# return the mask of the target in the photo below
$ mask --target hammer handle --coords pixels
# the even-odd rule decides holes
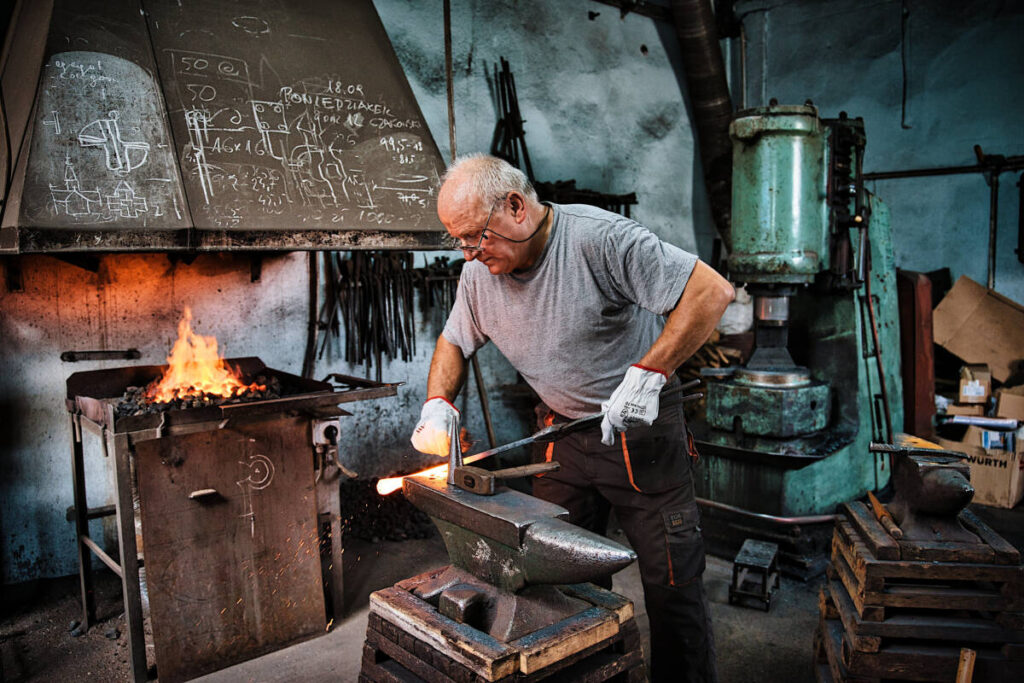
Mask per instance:
[[[495,479],[509,479],[530,476],[536,474],[560,470],[560,464],[557,462],[543,462],[514,467],[501,469],[492,471],[491,474]]]
[[[890,513],[872,492],[868,491],[868,497],[872,508],[879,521],[885,529],[894,539],[898,540],[902,538],[903,534],[901,529],[897,526]]]

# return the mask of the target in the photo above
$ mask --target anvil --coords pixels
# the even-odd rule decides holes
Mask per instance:
[[[481,496],[448,484],[443,475],[421,475],[405,477],[402,490],[407,499],[430,516],[442,534],[452,565],[434,580],[415,589],[417,596],[435,605],[442,614],[506,642],[580,612],[591,606],[559,591],[554,585],[581,583],[603,578],[627,566],[637,558],[633,550],[569,523],[567,509],[502,486],[493,495]]]
[[[432,517],[442,534],[452,563],[485,581],[504,590],[515,592],[529,585],[581,583],[603,578],[627,566],[637,558],[633,551],[604,537],[569,523],[567,509],[505,487],[499,488],[494,495],[481,496],[450,485],[443,478],[421,475],[404,478],[402,491],[409,501]]]

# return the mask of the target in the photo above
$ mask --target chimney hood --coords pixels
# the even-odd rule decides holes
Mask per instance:
[[[416,249],[447,248],[446,235],[436,216],[434,201],[444,164],[371,0],[60,0],[23,2],[16,6],[0,66],[8,132],[0,254],[94,251]]]

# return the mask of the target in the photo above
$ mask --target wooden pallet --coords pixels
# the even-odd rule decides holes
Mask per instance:
[[[1021,562],[1020,553],[1009,543],[968,510],[961,511],[959,518],[963,526],[981,539],[981,543],[898,541],[889,536],[867,505],[858,501],[842,504],[846,519],[857,531],[861,539],[870,550],[872,556],[879,560],[895,560],[1005,565],[1017,566]]]
[[[421,576],[371,594],[369,615],[360,681],[388,682],[431,681],[446,683],[527,682],[546,680],[604,681],[613,679],[632,683],[646,680],[639,634],[630,601],[590,584],[563,587],[568,595],[590,602],[592,608],[511,642],[503,643],[482,632],[443,616],[429,603],[410,592]]]
[[[856,651],[848,639],[842,623],[837,619],[822,618],[815,636],[816,660],[816,673],[820,680],[830,680],[839,683],[878,683],[882,681],[922,681],[947,682],[955,680],[960,654],[960,646],[951,644],[941,645],[911,641],[884,644],[877,652]],[[974,681],[1017,683],[1024,678],[1024,661],[1012,660],[1000,649],[978,648],[974,674]],[[822,678],[825,669],[829,678]]]
[[[1020,623],[1021,615],[1015,613],[1024,610],[1024,566],[1019,565],[911,560],[889,560],[877,559],[868,543],[852,522],[839,518],[834,532],[829,576],[843,582],[861,620],[879,622],[903,608],[919,610],[965,610],[1000,614],[1009,613],[1003,619],[1007,628]]]
[[[846,504],[846,516],[836,521],[827,581],[819,593],[820,626],[815,636],[815,670],[818,680],[839,683],[874,683],[885,680],[947,681],[954,680],[962,646],[978,652],[975,680],[1024,680],[1024,567],[1010,562],[1020,556],[974,516],[965,523],[985,544],[934,544],[908,550],[912,544],[899,543],[890,538],[863,504]]]

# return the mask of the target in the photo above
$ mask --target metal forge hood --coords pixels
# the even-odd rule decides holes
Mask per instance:
[[[435,217],[433,200],[444,165],[371,0],[252,0],[241,5],[227,0],[57,0],[19,4],[12,19],[2,72],[14,171],[0,229],[0,253],[97,250],[104,251],[196,249],[331,249],[365,247],[425,248],[441,246],[442,227]]]

